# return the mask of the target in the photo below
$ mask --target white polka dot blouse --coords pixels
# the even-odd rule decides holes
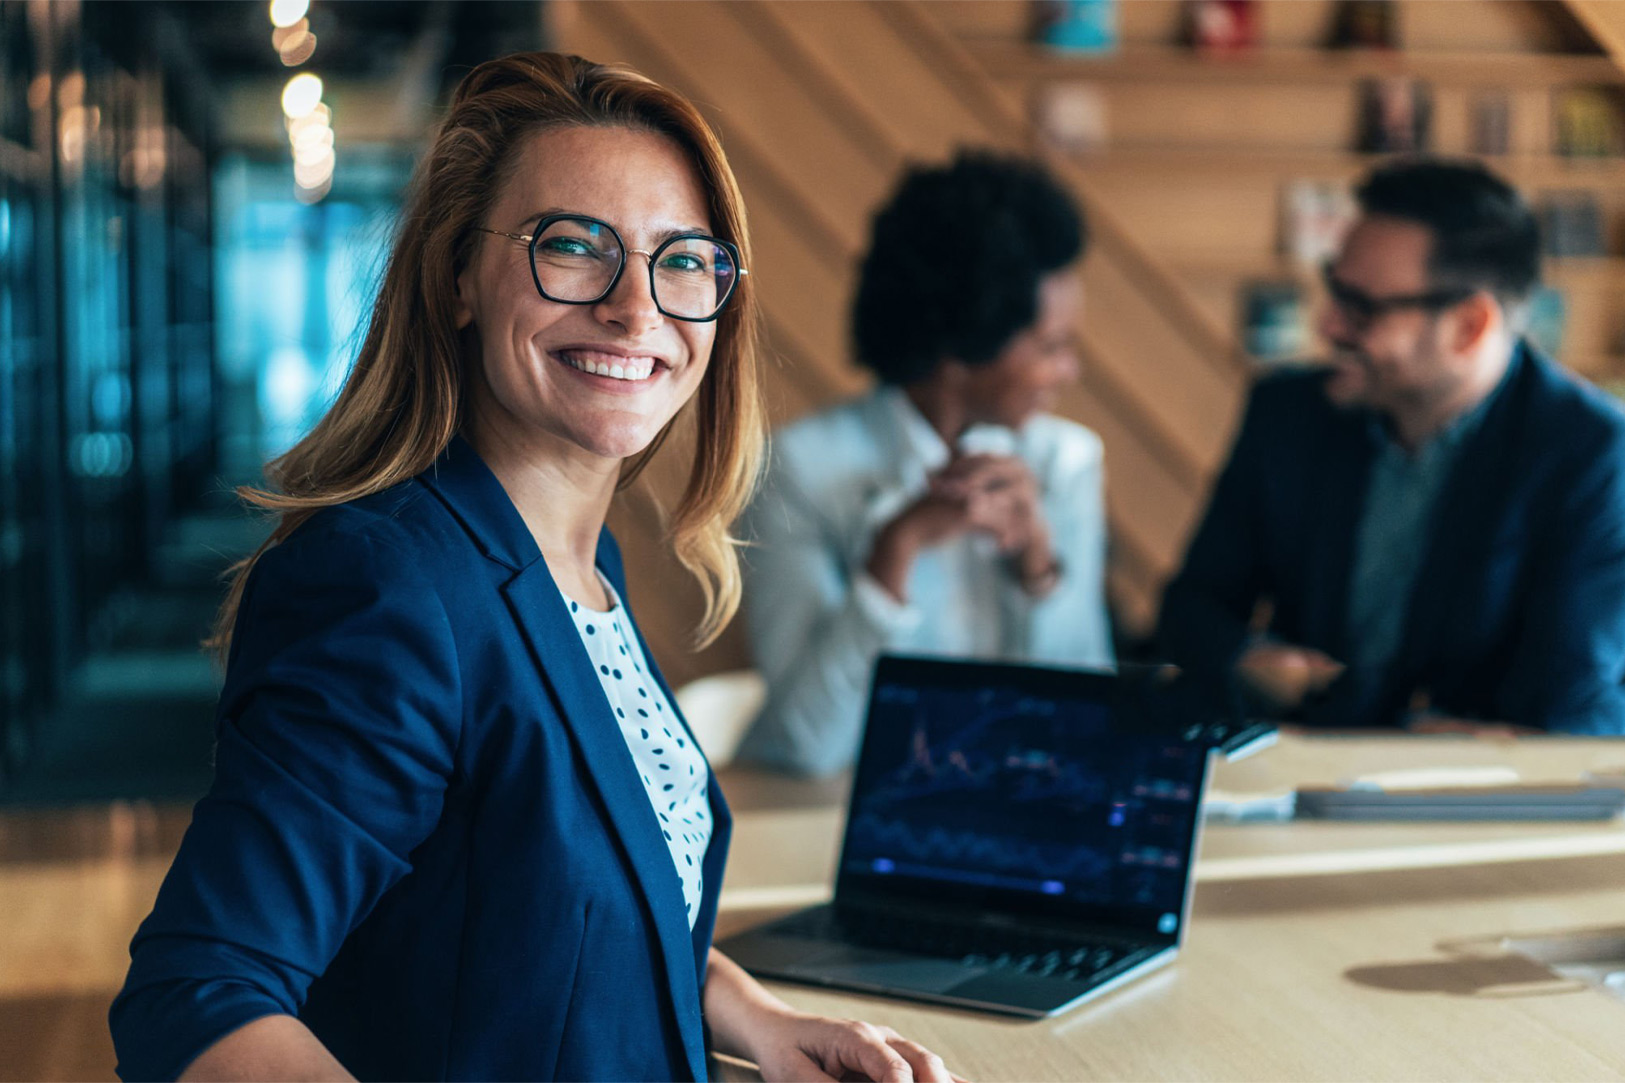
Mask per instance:
[[[569,598],[564,598],[629,749],[671,853],[681,885],[690,930],[695,924],[703,892],[703,861],[712,833],[706,764],[652,674],[618,596],[608,581],[600,577],[612,605],[608,612],[597,612]]]

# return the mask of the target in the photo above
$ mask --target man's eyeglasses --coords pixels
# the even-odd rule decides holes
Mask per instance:
[[[691,322],[707,322],[717,318],[735,291],[739,278],[749,273],[740,264],[738,248],[726,240],[701,234],[683,234],[669,238],[652,252],[627,248],[615,228],[599,219],[576,215],[552,215],[541,218],[533,234],[525,235],[478,227],[482,231],[528,244],[533,281],[542,298],[558,303],[583,305],[599,303],[614,290],[626,266],[628,253],[644,255],[648,259],[651,294],[659,311],[670,318]]]
[[[1322,266],[1322,278],[1329,300],[1349,322],[1358,328],[1364,329],[1391,312],[1407,309],[1417,309],[1430,312],[1441,312],[1472,297],[1479,290],[1471,287],[1451,287],[1415,294],[1382,297],[1372,295],[1337,278],[1332,265],[1328,263]]]

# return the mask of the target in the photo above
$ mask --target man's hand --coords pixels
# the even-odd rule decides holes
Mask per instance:
[[[1308,696],[1325,690],[1346,669],[1344,665],[1318,650],[1286,644],[1264,643],[1248,649],[1236,664],[1237,675],[1250,687],[1283,710],[1300,707]]]
[[[1545,732],[1535,728],[1500,722],[1484,722],[1457,718],[1427,712],[1415,716],[1405,727],[1412,733],[1429,735],[1452,734],[1467,735],[1495,740],[1505,740],[1525,736],[1537,736]]]

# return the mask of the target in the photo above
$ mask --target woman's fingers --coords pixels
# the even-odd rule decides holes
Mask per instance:
[[[860,1022],[850,1022],[842,1025],[837,1033],[834,1052],[839,1064],[849,1070],[860,1073],[874,1083],[912,1083],[915,1077],[910,1062],[889,1044],[883,1028]],[[826,1070],[835,1066],[826,1063]]]
[[[956,1078],[948,1070],[940,1057],[916,1042],[902,1038],[894,1035],[888,1038],[888,1044],[908,1062],[916,1083],[949,1083]]]

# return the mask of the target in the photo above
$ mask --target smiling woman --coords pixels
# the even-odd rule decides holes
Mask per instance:
[[[486,235],[457,281],[457,326],[473,331],[481,343],[481,379],[472,382],[469,401],[472,441],[489,462],[501,447],[524,446],[523,455],[584,462],[583,456],[619,462],[645,449],[698,389],[710,360],[720,307],[712,298],[694,318],[669,318],[656,296],[662,274],[625,274],[626,251],[609,221],[621,222],[644,259],[656,248],[668,264],[679,260],[667,251],[678,238],[701,238],[714,249],[725,242],[710,239],[708,200],[687,154],[666,135],[620,127],[571,127],[538,132],[522,142],[510,180],[485,218],[500,228],[480,228]],[[539,229],[524,248],[505,229],[533,224]],[[535,214],[538,207],[568,208],[568,213]],[[692,302],[693,288],[675,291],[679,300]]]
[[[747,232],[737,187],[715,137],[688,101],[630,71],[535,52],[482,64],[464,80],[415,182],[361,353],[338,401],[307,438],[270,467],[276,490],[244,494],[282,517],[269,543],[240,569],[218,626],[228,669],[217,715],[217,771],[151,913],[133,942],[131,970],[110,1018],[124,1078],[702,1079],[708,1045],[759,1062],[765,1078],[949,1079],[937,1057],[885,1029],[795,1013],[710,947],[730,825],[726,802],[627,610],[620,553],[603,524],[613,493],[655,453],[678,413],[692,409],[698,433],[687,491],[673,519],[674,547],[708,591],[700,638],[714,635],[738,607],[739,575],[729,530],[755,479],[761,444]]]

